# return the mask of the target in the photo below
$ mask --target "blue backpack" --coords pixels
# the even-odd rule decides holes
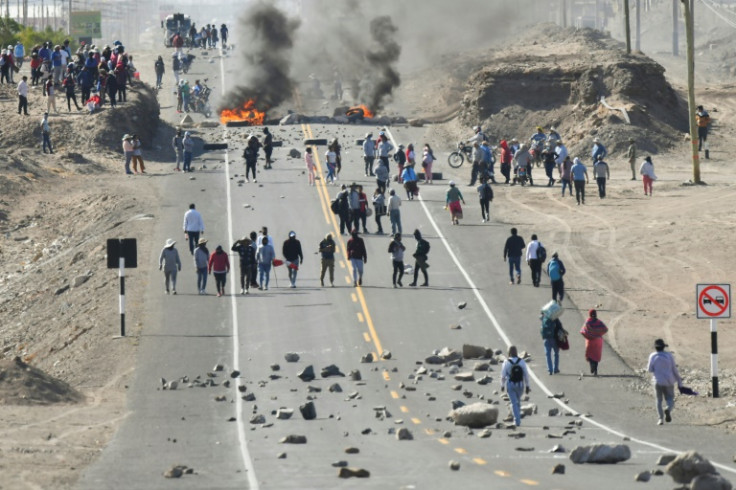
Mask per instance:
[[[560,271],[560,266],[559,261],[555,259],[549,262],[548,266],[548,270],[549,276],[552,281],[556,281],[562,278]]]

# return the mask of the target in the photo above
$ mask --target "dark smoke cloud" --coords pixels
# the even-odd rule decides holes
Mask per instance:
[[[239,45],[243,51],[242,81],[225,96],[222,109],[240,107],[250,99],[255,100],[257,109],[264,111],[278,106],[292,95],[294,83],[290,75],[291,57],[294,34],[299,25],[299,20],[289,19],[280,9],[264,2],[258,2],[241,17],[238,30],[242,33]]]
[[[401,82],[400,76],[395,66],[401,54],[401,47],[396,40],[397,28],[389,16],[379,16],[370,21],[370,34],[377,47],[366,52],[366,58],[373,71],[374,78],[366,93],[360,95],[370,108],[382,109],[384,104]]]

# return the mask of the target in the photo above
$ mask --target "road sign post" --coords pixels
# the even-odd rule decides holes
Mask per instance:
[[[125,268],[137,268],[137,254],[136,239],[107,239],[107,268],[119,268],[120,287],[119,298],[120,324],[120,336],[125,338]]]
[[[711,345],[711,366],[712,388],[713,398],[719,398],[717,347],[717,318],[731,318],[730,284],[697,284],[696,289],[696,301],[697,319],[710,319]]]

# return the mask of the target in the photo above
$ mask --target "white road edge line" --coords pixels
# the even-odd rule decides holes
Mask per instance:
[[[479,303],[493,325],[497,333],[508,347],[513,344],[510,339],[499,323],[480,293],[479,289],[474,283],[451,248],[448,242],[435,221],[426,205],[421,193],[419,193],[419,200],[425,213],[431,224],[448,253],[470,287]],[[629,436],[591,418],[575,410],[570,406],[557,398],[551,398],[559,406],[573,413],[586,421],[611,434],[624,439],[665,452],[679,453],[684,451],[672,449],[658,444]],[[548,397],[552,397],[553,393],[529,367],[529,375]],[[720,469],[736,474],[736,469],[722,464],[711,461],[712,464]],[[397,149],[398,144],[387,126],[385,131]]]
[[[234,387],[235,397],[236,422],[241,456],[246,472],[249,490],[258,490],[259,486],[253,462],[249,452],[245,435],[245,428],[243,414],[243,402],[238,390],[237,382]],[[230,293],[232,315],[233,369],[239,369],[239,329],[237,309],[237,300],[236,280],[230,280]],[[226,149],[224,158],[228,232],[229,242],[234,242],[230,176],[229,175],[229,150]],[[225,73],[222,49],[220,49],[221,93],[225,96]],[[227,141],[227,126],[224,130],[225,141]],[[231,274],[231,278],[234,278],[236,274]],[[231,264],[231,271],[234,269]]]

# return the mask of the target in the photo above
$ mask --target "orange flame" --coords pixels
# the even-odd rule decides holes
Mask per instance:
[[[265,112],[259,111],[256,107],[255,99],[249,99],[241,108],[231,109],[224,109],[220,114],[220,121],[223,125],[229,122],[247,122],[251,125],[262,125],[265,118]]]
[[[365,105],[364,104],[360,104],[360,105],[353,107],[352,107],[347,111],[346,115],[351,115],[356,113],[360,110],[364,111],[363,112],[364,117],[370,118],[374,118],[374,113]]]

